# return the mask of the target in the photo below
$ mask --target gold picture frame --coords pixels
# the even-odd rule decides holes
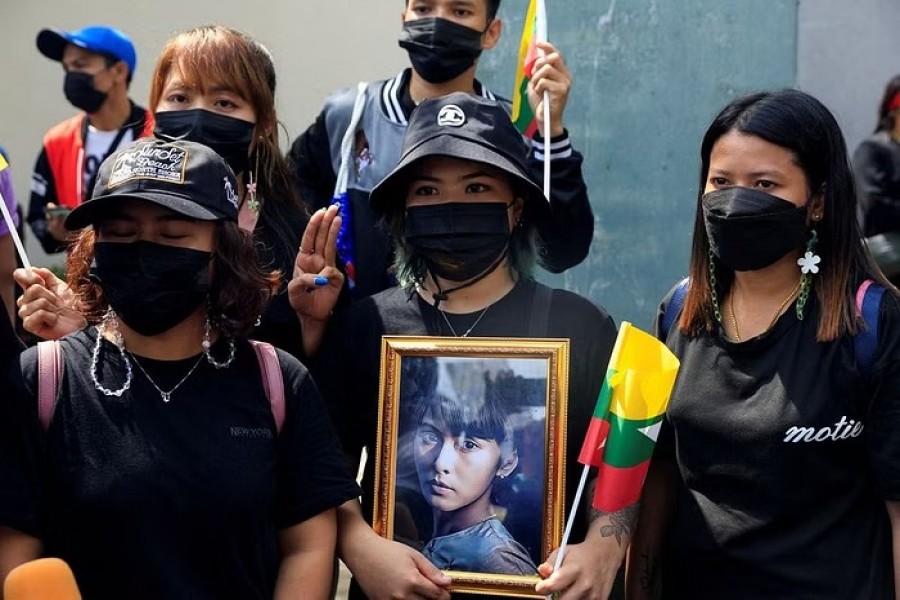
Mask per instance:
[[[374,530],[382,536],[415,547],[452,577],[451,591],[539,598],[533,588],[540,579],[534,570],[561,542],[565,505],[566,420],[568,389],[569,341],[560,339],[415,337],[385,336],[382,343],[374,518]]]

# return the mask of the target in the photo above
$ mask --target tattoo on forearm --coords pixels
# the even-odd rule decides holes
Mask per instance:
[[[640,554],[640,565],[639,584],[643,590],[653,590],[658,579],[659,569],[659,557],[656,555],[652,555],[645,552]]]
[[[601,511],[589,506],[589,522],[592,523],[596,520],[604,516],[608,517],[610,522],[600,528],[601,537],[609,537],[614,536],[620,546],[623,544],[623,536],[630,538],[633,534],[636,528],[640,502],[637,502],[618,511],[610,512]],[[593,498],[594,489],[597,483],[595,478],[587,487],[587,498]]]
[[[593,511],[593,520],[604,516],[608,517],[610,522],[600,528],[601,537],[615,537],[619,545],[623,545],[623,536],[629,538],[632,536],[637,520],[639,504],[635,503],[618,511],[608,513],[596,510]]]

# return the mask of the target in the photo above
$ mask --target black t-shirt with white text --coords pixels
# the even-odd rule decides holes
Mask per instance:
[[[196,362],[197,367],[166,403],[135,364],[131,388],[119,398],[106,396],[95,390],[89,371],[96,330],[92,327],[62,340],[65,368],[54,417],[45,436],[37,420],[35,349],[26,350],[9,369],[0,406],[0,523],[43,539],[45,554],[60,557],[71,565],[84,598],[241,598],[272,598],[279,565],[277,533],[359,495],[317,390],[305,368],[285,352],[278,352],[285,384],[286,419],[279,434],[263,385],[257,358],[247,341],[237,341],[237,356],[230,368],[216,369],[200,356],[168,362],[137,358],[160,388],[171,390]],[[125,366],[116,347],[103,339],[98,371],[101,382],[109,389],[119,389],[125,379]],[[219,358],[228,355],[223,342],[212,348]]]
[[[878,325],[877,357],[867,378],[860,373],[851,336],[828,343],[815,342],[820,310],[812,294],[800,321],[792,305],[767,333],[741,343],[728,340],[720,330],[690,339],[673,325],[666,342],[682,362],[655,457],[659,459],[676,458],[682,481],[664,560],[664,598],[741,598],[893,599],[892,535],[884,501],[900,500],[900,312],[894,299],[886,295]]]

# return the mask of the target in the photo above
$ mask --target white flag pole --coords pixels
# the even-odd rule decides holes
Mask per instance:
[[[542,98],[544,130],[542,133],[544,140],[544,183],[543,187],[544,195],[549,202],[550,199],[550,181],[551,167],[550,163],[551,147],[550,120],[550,101],[549,92],[545,90]],[[543,42],[548,42],[548,30],[546,4],[544,0],[538,0],[537,5],[536,16],[537,40]]]
[[[590,469],[589,465],[585,465],[580,479],[567,523],[564,532],[562,540],[559,548],[554,566],[553,573],[557,572],[561,566],[565,555],[573,524],[577,514]],[[549,600],[552,597],[548,595]]]
[[[32,266],[27,256],[23,245],[18,233],[11,215],[8,209],[4,198],[1,191],[0,193],[0,211],[2,211],[3,218],[6,223],[9,230],[9,233],[20,256],[24,268],[31,270]]]

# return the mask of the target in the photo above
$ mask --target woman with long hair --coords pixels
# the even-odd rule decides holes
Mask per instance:
[[[90,326],[57,342],[62,368],[50,390],[38,349],[31,348],[4,363],[0,419],[0,579],[14,566],[42,555],[60,557],[70,565],[85,598],[329,598],[337,532],[335,508],[358,496],[325,409],[307,370],[288,353],[275,349],[278,369],[266,370],[246,336],[280,284],[278,273],[260,266],[250,237],[238,227],[237,181],[223,159],[203,144],[146,139],[119,150],[101,165],[93,198],[72,211],[65,224],[71,230],[82,229],[70,255],[69,292]],[[15,355],[16,344],[9,345],[0,355]]]
[[[696,205],[689,280],[675,287],[659,310],[658,333],[681,360],[681,368],[645,488],[638,531],[629,554],[629,596],[647,598],[661,569],[663,598],[894,598],[899,562],[895,551],[900,537],[900,438],[896,434],[900,409],[900,311],[896,293],[868,256],[857,226],[854,182],[841,130],[833,116],[818,100],[800,91],[786,90],[743,95],[726,106],[714,119],[702,140],[700,182]],[[874,301],[874,310],[859,312],[859,301]]]

